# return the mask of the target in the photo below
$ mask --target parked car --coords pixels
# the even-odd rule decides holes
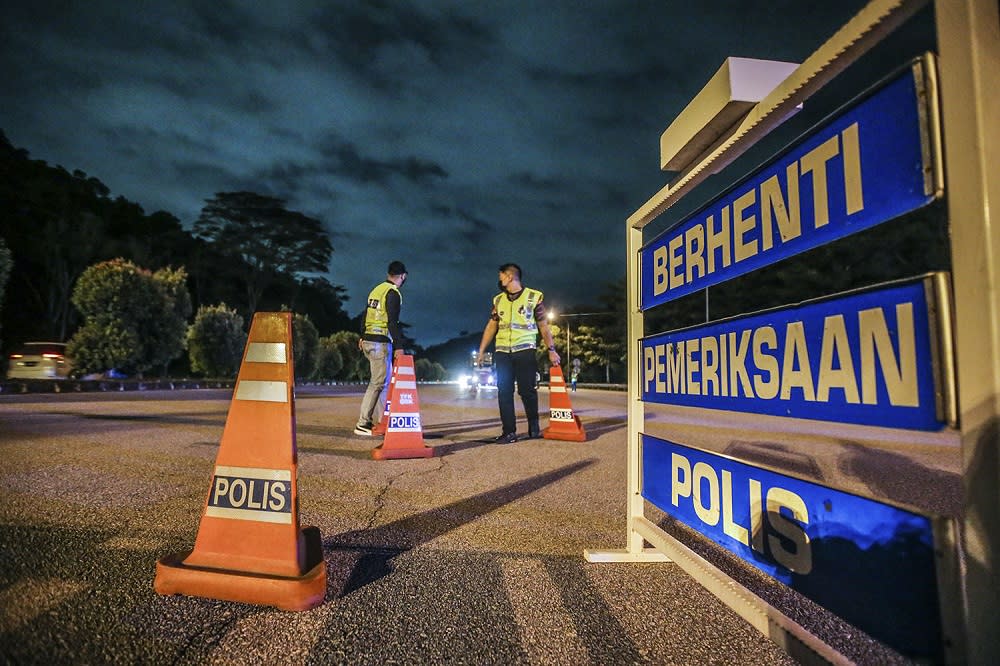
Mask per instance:
[[[14,350],[9,356],[7,374],[7,379],[66,379],[72,371],[72,361],[66,355],[66,344],[57,342],[28,342]]]

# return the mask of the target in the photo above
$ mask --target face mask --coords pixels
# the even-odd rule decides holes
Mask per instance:
[[[502,281],[498,280],[497,285],[499,290],[504,291],[505,289],[503,284]]]

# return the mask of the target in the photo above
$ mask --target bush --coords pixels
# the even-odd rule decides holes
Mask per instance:
[[[184,268],[174,269],[167,267],[154,272],[153,277],[165,293],[169,305],[154,331],[160,343],[156,347],[151,361],[154,366],[162,366],[165,371],[170,361],[181,356],[186,348],[186,335],[189,319],[192,313],[192,305],[191,298],[186,286],[187,274]]]
[[[343,363],[338,378],[345,381],[367,381],[370,377],[370,367],[367,359],[358,346],[360,335],[350,331],[340,331],[330,335],[331,344],[337,347],[342,357]]]
[[[230,309],[223,303],[216,306],[203,306],[199,308],[194,321],[187,331],[187,343],[192,372],[209,377],[228,378],[235,377],[238,372],[246,342],[247,334],[243,329],[244,319],[234,309]]]
[[[85,270],[74,287],[72,301],[84,318],[84,323],[69,342],[67,352],[74,360],[74,371],[80,374],[105,371],[114,368],[130,373],[141,374],[153,367],[164,366],[184,349],[184,320],[190,310],[190,299],[183,284],[186,278],[184,271],[167,269],[153,274],[121,258],[93,265]]]
[[[344,358],[333,336],[329,336],[319,339],[319,344],[317,370],[315,378],[320,381],[330,381],[336,379],[341,372],[344,366]]]

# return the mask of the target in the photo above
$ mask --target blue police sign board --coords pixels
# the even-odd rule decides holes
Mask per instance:
[[[932,519],[923,515],[647,435],[642,435],[642,496],[663,511],[711,539],[756,568],[782,582],[885,643],[910,656],[939,659],[943,649]]]
[[[928,174],[939,167],[927,148],[928,117],[937,117],[924,111],[917,87],[922,78],[920,65],[916,65],[781,154],[755,174],[643,247],[640,255],[641,306],[644,310],[730,279],[889,220],[927,204],[940,195]]]
[[[796,305],[647,337],[641,340],[642,399],[649,402],[918,430],[937,430],[954,418],[945,407],[953,390],[948,377],[939,371],[939,359],[949,351],[939,348],[939,332],[947,323],[935,295],[945,291],[946,274],[936,273],[915,279],[900,281]]]

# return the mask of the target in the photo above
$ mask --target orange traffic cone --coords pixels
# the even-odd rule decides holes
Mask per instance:
[[[322,604],[326,591],[326,570],[319,531],[316,527],[299,528],[294,402],[294,381],[291,340],[291,313],[255,313],[221,441],[195,545],[191,553],[166,556],[157,562],[154,588],[160,595],[181,594],[272,606],[287,610],[305,610]]]
[[[586,441],[586,434],[579,417],[574,414],[562,372],[560,366],[552,366],[550,370],[550,381],[549,385],[550,395],[550,426],[543,430],[543,438],[552,439],[572,441]]]
[[[385,436],[382,444],[371,451],[375,460],[410,458],[433,457],[435,453],[433,448],[425,445],[423,440],[418,397],[417,393],[413,357],[403,354],[395,358],[394,369],[396,379],[390,394],[391,407]]]
[[[396,374],[397,364],[393,363],[391,368],[389,385],[385,399],[384,411],[379,421],[372,429],[372,435],[384,435],[386,431],[390,412],[391,399],[396,379]]]

